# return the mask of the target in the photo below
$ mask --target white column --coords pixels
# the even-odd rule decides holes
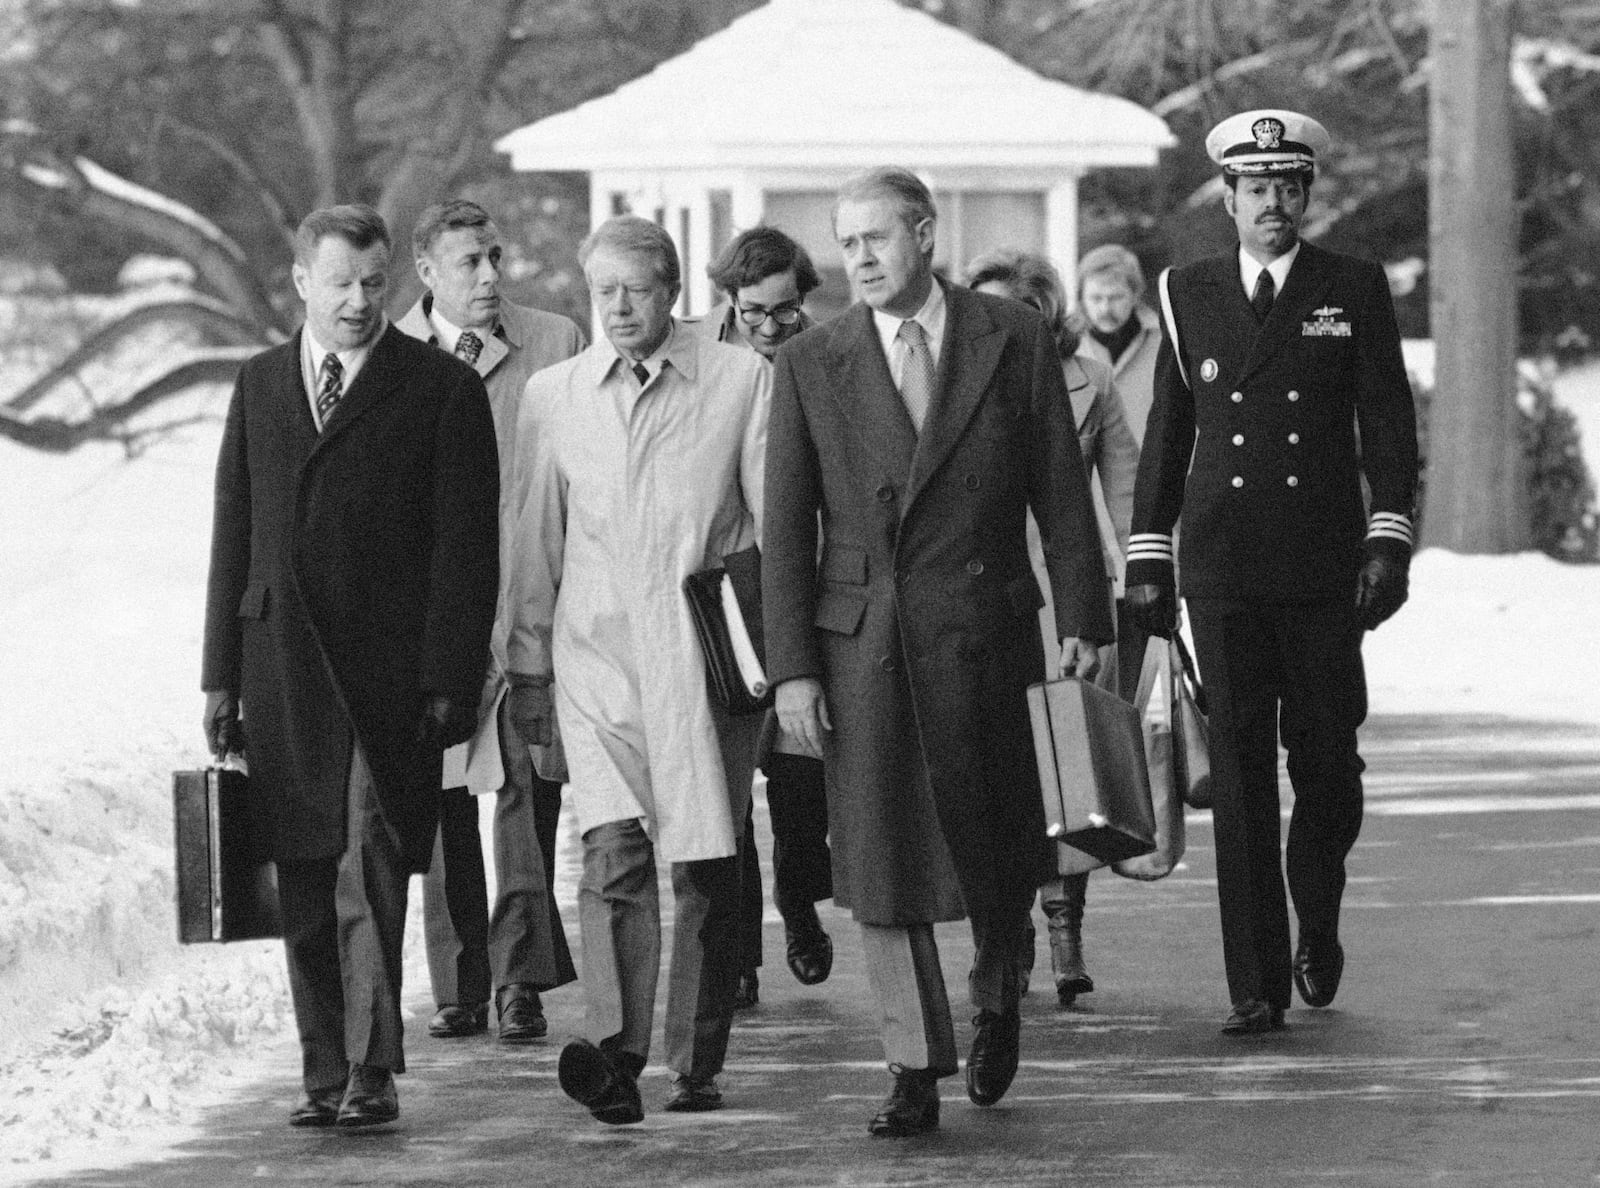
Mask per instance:
[[[741,178],[731,191],[731,217],[735,234],[748,229],[762,222],[764,211],[764,190],[758,180],[747,175]]]
[[[685,196],[688,219],[688,244],[682,245],[686,307],[684,311],[687,316],[701,316],[712,307],[712,286],[705,270],[712,260],[711,225],[711,211],[708,189],[702,184]]]
[[[1046,226],[1046,252],[1058,270],[1069,298],[1076,293],[1076,267],[1078,256],[1078,206],[1077,179],[1075,175],[1070,175],[1058,181],[1047,190],[1045,204]]]
[[[613,175],[603,172],[591,173],[589,198],[590,220],[589,231],[593,230],[611,216],[613,194],[619,187]]]

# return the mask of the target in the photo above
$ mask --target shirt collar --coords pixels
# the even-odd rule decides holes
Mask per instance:
[[[929,342],[930,354],[936,357],[942,342],[946,310],[946,301],[941,282],[934,276],[928,297],[912,319],[908,319],[873,309],[873,319],[887,358],[904,320],[915,320],[922,326]]]
[[[1241,246],[1239,250],[1239,262],[1241,282],[1247,297],[1252,294],[1259,274],[1264,270],[1270,272],[1273,278],[1276,293],[1281,293],[1285,286],[1287,277],[1300,249],[1301,242],[1297,239],[1293,247],[1264,267]]]
[[[454,354],[460,337],[464,332],[441,313],[433,302],[431,293],[424,298],[424,309],[434,334],[436,343],[450,353]],[[477,329],[473,331],[480,339],[501,332],[498,325],[487,330]]]
[[[643,361],[653,380],[667,363],[687,379],[693,382],[697,373],[697,336],[674,317],[668,334],[652,354]],[[589,380],[597,386],[604,382],[619,367],[631,369],[635,361],[622,356],[602,334],[598,336],[590,351]]]
[[[348,350],[331,352],[337,356],[343,369],[344,385],[347,390],[353,375],[365,361],[374,346],[387,330],[388,324],[386,315],[380,317],[378,329],[371,339],[359,346]],[[308,323],[303,328],[304,353],[309,361],[313,378],[319,375],[327,349],[317,342]]]

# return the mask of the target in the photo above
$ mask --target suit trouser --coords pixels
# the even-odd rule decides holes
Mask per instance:
[[[661,950],[661,920],[654,846],[638,819],[601,824],[583,834],[583,871],[579,885],[579,912],[582,937],[587,1038],[608,1051],[632,1053],[642,1065],[648,1058]],[[666,1064],[675,1074],[700,1078],[715,1076],[723,1067],[733,1015],[733,998],[739,972],[739,858],[729,857],[671,864],[674,916],[665,1019]]]
[[[491,990],[522,983],[543,991],[572,982],[576,975],[554,893],[555,857],[562,785],[538,777],[524,749],[503,755],[507,782],[494,798],[493,846],[496,892],[492,915],[488,907],[477,798],[462,788],[445,790],[441,798],[440,825],[429,870],[422,886],[428,967],[436,1005],[474,1006],[489,1001]],[[501,732],[512,728],[502,702]]]
[[[827,840],[828,819],[823,763],[808,756],[774,752],[765,759],[766,789],[773,839],[773,900],[780,914],[787,920],[792,912],[832,897],[831,855]],[[741,857],[741,897],[740,922],[742,967],[749,970],[761,965],[762,890],[759,857],[756,850],[752,809],[747,821]]]
[[[402,943],[410,874],[396,839],[380,812],[370,771],[360,745],[354,745],[348,784],[346,849],[340,857],[278,864],[278,886],[291,994],[302,1048],[304,1086],[311,1093],[345,1084],[352,1062],[397,1072],[404,1072],[401,1005]]]
[[[1356,734],[1367,708],[1359,624],[1352,599],[1290,604],[1218,599],[1187,599],[1200,670],[1208,696],[1218,891],[1229,992],[1235,1004],[1256,997],[1283,1008],[1289,1005],[1292,955],[1280,843],[1278,743],[1281,736],[1295,798],[1285,854],[1288,884],[1302,935],[1336,939],[1347,857],[1359,833],[1364,805]]]

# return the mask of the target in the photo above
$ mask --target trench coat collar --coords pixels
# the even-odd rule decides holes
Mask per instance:
[[[651,358],[669,364],[687,380],[692,383],[699,372],[699,354],[704,338],[691,326],[674,317],[672,327],[667,337]],[[602,329],[581,357],[578,374],[590,387],[599,388],[622,361],[622,356],[605,336]]]
[[[494,332],[482,337],[483,347],[473,367],[480,377],[486,379],[513,350],[523,347],[524,331],[512,312],[516,308],[502,298],[501,314]],[[432,293],[425,291],[421,297],[395,324],[403,333],[444,349],[431,318]]]
[[[904,508],[908,509],[952,451],[973,416],[1003,351],[1005,336],[984,307],[983,301],[970,291],[951,284],[944,289],[947,305],[946,324],[934,399],[928,411],[916,445]]]
[[[845,419],[855,427],[857,437],[871,448],[894,481],[903,481],[910,472],[919,437],[894,383],[869,306],[859,301],[828,325],[824,366],[830,378],[830,392]],[[951,329],[947,318],[946,333]]]

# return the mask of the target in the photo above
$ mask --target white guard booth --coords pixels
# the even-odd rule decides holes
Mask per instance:
[[[1163,120],[1128,100],[1093,93],[1043,78],[992,47],[894,0],[773,0],[615,91],[505,135],[496,145],[522,171],[585,171],[591,174],[591,225],[629,211],[654,219],[672,234],[684,262],[679,314],[701,315],[715,302],[705,267],[736,232],[765,221],[804,243],[825,281],[810,303],[823,316],[842,308],[848,298],[831,231],[832,195],[840,180],[864,168],[892,164],[913,168],[933,190],[940,215],[936,266],[953,277],[973,255],[1002,246],[1046,251],[1071,289],[1078,250],[1077,184],[1086,170],[1108,167],[1152,167],[1173,138]]]

